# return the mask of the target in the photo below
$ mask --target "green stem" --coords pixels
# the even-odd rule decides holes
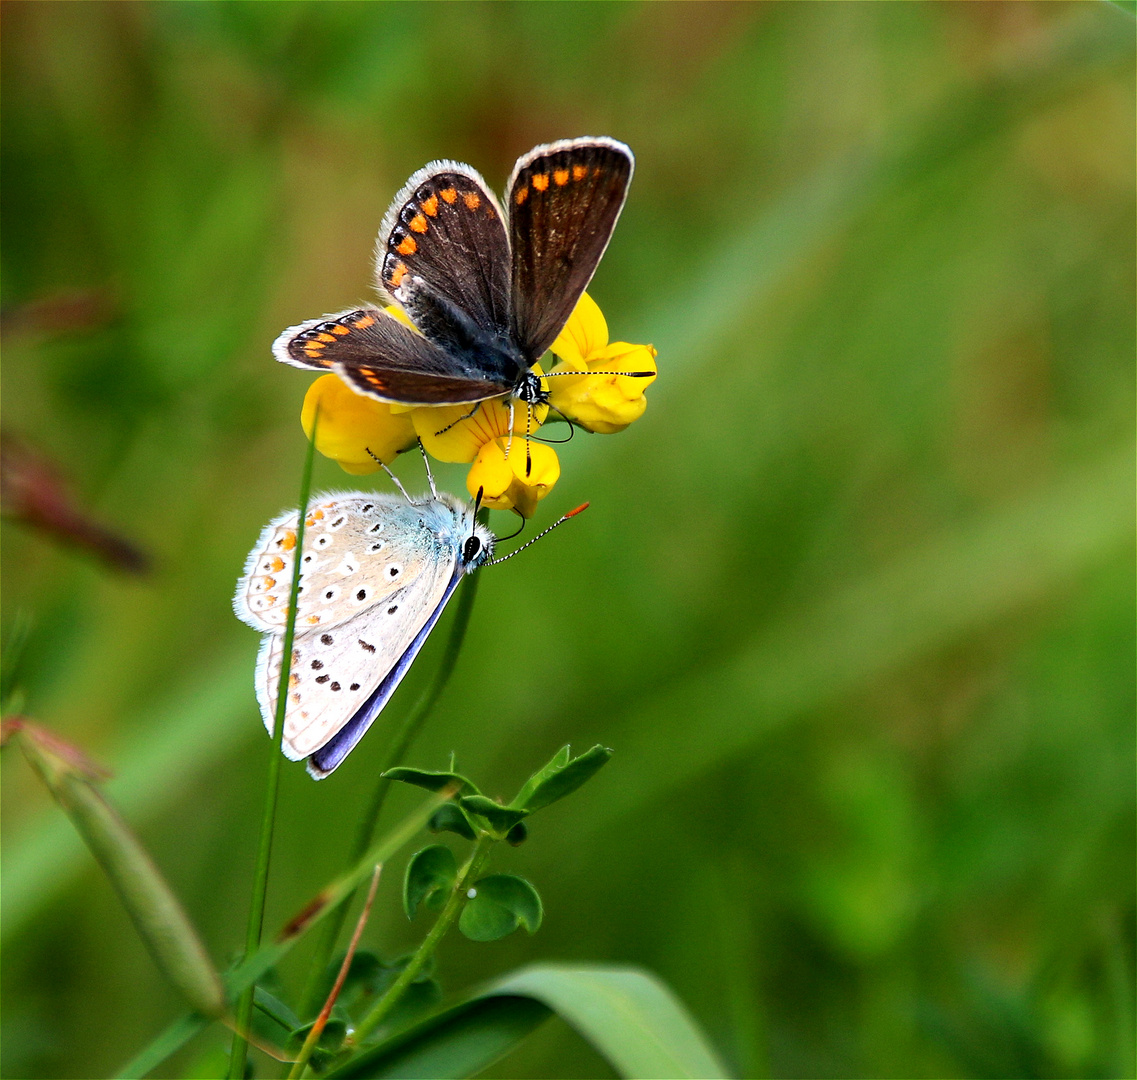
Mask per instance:
[[[302,562],[301,558],[314,457],[316,427],[319,417],[316,413],[302,476],[294,561],[287,618],[283,644],[282,665],[278,685],[273,744],[271,748],[258,851],[243,959],[247,959],[260,947],[282,759],[282,745]],[[248,1047],[245,1034],[249,1029],[254,1003],[255,983],[251,983],[242,993],[238,1001],[235,1016],[235,1027],[227,1075],[230,1080],[244,1080]]]
[[[431,957],[442,938],[451,927],[467,899],[467,892],[477,877],[494,841],[489,835],[484,834],[479,837],[469,860],[459,876],[451,895],[431,930],[400,975],[369,1013],[356,1027],[353,1039],[360,1044],[365,1037],[387,1018],[397,1004],[406,988],[415,980]]]
[[[432,684],[420,697],[389,742],[377,768],[380,776],[367,807],[360,820],[348,863],[353,865],[370,847],[380,814],[391,784],[382,774],[400,764],[440,698],[455,668],[471,618],[478,587],[479,576],[476,572],[465,578],[459,588],[456,614],[438,672]],[[353,892],[327,918],[315,947],[304,995],[304,1016],[311,1015],[322,1003],[325,974],[353,897]]]

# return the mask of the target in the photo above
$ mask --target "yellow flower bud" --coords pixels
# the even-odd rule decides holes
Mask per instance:
[[[554,450],[546,444],[531,441],[527,442],[523,435],[514,435],[511,445],[509,438],[497,438],[482,446],[467,476],[467,488],[474,498],[481,488],[483,505],[497,509],[512,509],[524,518],[532,517],[539,501],[549,493],[559,478],[559,461]]]
[[[399,452],[414,444],[416,436],[414,426],[407,415],[394,415],[390,406],[355,392],[335,374],[328,374],[315,380],[307,391],[301,414],[302,427],[310,439],[317,406],[320,414],[315,444],[320,453],[337,461],[346,472],[356,476],[376,472],[380,467],[371,454],[389,464]]]

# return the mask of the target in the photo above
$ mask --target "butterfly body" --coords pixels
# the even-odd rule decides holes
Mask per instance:
[[[360,393],[385,401],[416,405],[466,404],[506,395],[531,405],[545,402],[547,394],[533,367],[557,337],[592,277],[619,218],[635,163],[627,146],[609,138],[581,138],[539,146],[516,162],[503,207],[476,171],[456,161],[436,161],[415,173],[396,197],[383,221],[376,246],[376,278],[381,296],[394,302],[414,325],[414,330],[381,307],[366,307],[323,317],[286,330],[274,343],[274,356],[291,365],[335,371]]]
[[[309,758],[308,771],[318,780],[336,769],[390,699],[462,578],[491,557],[493,534],[475,522],[473,510],[460,500],[445,494],[413,503],[392,495],[353,492],[316,496],[308,508],[302,552],[297,552],[298,516],[295,511],[281,515],[267,526],[247,560],[233,603],[238,618],[264,633],[255,676],[257,697],[267,729],[274,732],[292,573],[298,553],[302,561],[282,744],[283,753],[292,760]]]

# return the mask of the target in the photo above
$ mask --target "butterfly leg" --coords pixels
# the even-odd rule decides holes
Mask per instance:
[[[402,494],[409,504],[415,505],[414,500],[409,495],[399,480],[383,461],[368,448],[365,448],[368,454],[379,464]]]
[[[507,461],[512,445],[515,412],[514,399],[511,395],[509,402],[509,434],[507,440],[504,456]]]
[[[434,434],[437,436],[444,434],[463,421],[472,417],[477,413],[483,402],[480,401],[475,404],[473,409],[469,412],[458,418]]]
[[[423,458],[427,476],[432,495],[437,500],[438,494],[427,454],[420,438],[418,444]]]

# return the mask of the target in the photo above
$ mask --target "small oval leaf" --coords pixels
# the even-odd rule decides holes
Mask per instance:
[[[594,775],[611,757],[612,749],[597,745],[575,759],[570,759],[567,745],[547,765],[532,776],[523,787],[511,806],[531,812],[540,809],[569,795]]]
[[[474,894],[463,908],[459,921],[459,928],[464,935],[474,941],[494,941],[506,936],[521,925],[532,935],[539,927],[543,918],[543,907],[538,893],[528,881],[512,875],[491,875],[476,882],[473,890]]]
[[[467,778],[451,771],[430,771],[401,767],[397,767],[383,772],[382,777],[394,781],[407,783],[437,792],[453,786],[459,795],[480,795],[478,788]]]
[[[404,906],[408,919],[413,920],[420,904],[424,904],[429,910],[439,910],[454,887],[458,873],[455,857],[449,848],[443,845],[432,845],[418,851],[408,863],[405,873],[403,895]]]
[[[463,811],[455,804],[451,802],[446,802],[436,810],[428,823],[428,829],[433,832],[451,831],[471,841],[476,840],[476,834]]]
[[[476,826],[502,839],[509,831],[528,814],[528,810],[505,807],[482,795],[464,796],[459,801],[461,807]]]

